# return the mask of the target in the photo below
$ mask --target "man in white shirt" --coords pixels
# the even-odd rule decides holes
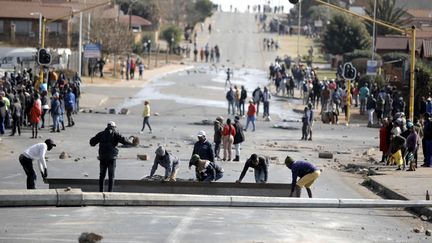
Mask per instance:
[[[36,173],[33,167],[33,160],[38,160],[39,168],[44,181],[47,177],[47,166],[46,162],[45,157],[46,152],[51,150],[56,145],[52,139],[48,139],[43,143],[38,143],[30,147],[26,150],[19,156],[19,160],[27,176],[27,189],[36,189],[35,185],[36,177]]]

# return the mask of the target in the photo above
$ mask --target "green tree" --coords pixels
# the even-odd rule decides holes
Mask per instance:
[[[182,30],[178,27],[174,25],[169,25],[171,26],[168,26],[163,30],[161,34],[163,39],[169,43],[170,45],[170,47],[175,47],[181,41],[182,35]]]
[[[359,21],[359,20],[345,14],[335,14],[331,20],[324,33],[322,41],[323,47],[326,52],[332,54],[343,54],[347,52],[351,52],[357,49],[362,50],[370,48],[371,44],[371,38],[365,27],[363,23]]]
[[[195,10],[198,14],[198,21],[202,21],[207,17],[211,16],[212,14],[213,3],[211,1],[207,0],[197,0],[194,5],[194,8]]]
[[[404,20],[407,14],[405,10],[401,8],[396,6],[396,0],[378,0],[376,8],[376,20],[380,20],[395,26],[401,26],[404,24]],[[376,31],[377,35],[396,34],[394,33],[400,34],[399,32],[382,26],[376,25]],[[374,14],[374,0],[370,0],[366,9],[366,14],[373,18]],[[373,27],[373,23],[369,21],[366,24],[368,31],[372,36]]]
[[[159,22],[161,15],[158,6],[157,6],[155,1],[158,1],[156,0],[140,0],[132,3],[132,1],[130,0],[116,0],[116,2],[120,7],[120,8],[124,14],[128,14],[130,10],[132,15],[136,15],[144,18],[156,25],[160,23]],[[131,9],[130,7],[131,3],[132,4]]]

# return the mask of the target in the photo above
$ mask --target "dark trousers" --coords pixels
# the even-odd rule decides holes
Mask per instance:
[[[115,173],[116,161],[116,159],[110,159],[108,160],[100,160],[100,168],[99,187],[99,191],[102,192],[103,192],[106,173],[108,170],[108,192],[112,192],[113,190]]]
[[[221,142],[215,142],[214,151],[216,157],[219,158],[220,150],[220,148]]]
[[[16,132],[17,130],[18,132],[18,134],[21,135],[21,128],[20,117],[14,117],[13,120],[12,134],[13,136]]]
[[[27,158],[27,157],[22,154],[19,157],[19,161],[21,164],[27,176],[27,182],[26,180],[27,188],[28,189],[35,189],[36,174],[33,168],[33,166],[32,159]]]
[[[146,124],[149,128],[151,132],[152,130],[152,129],[149,123],[149,118],[148,116],[144,117],[143,122],[143,123],[141,131],[144,131]]]

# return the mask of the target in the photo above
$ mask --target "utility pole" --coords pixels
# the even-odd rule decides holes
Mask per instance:
[[[82,40],[82,36],[83,14],[84,13],[80,12],[79,29],[79,36],[78,57],[78,74],[80,78],[82,74]]]
[[[372,44],[373,42],[372,49],[372,59],[373,61],[375,57],[376,41],[376,14],[377,0],[374,0],[374,10],[373,21],[374,19],[373,24],[373,39]]]

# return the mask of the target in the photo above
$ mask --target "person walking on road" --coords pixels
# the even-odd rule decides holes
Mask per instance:
[[[160,146],[156,149],[155,153],[156,155],[149,177],[152,177],[155,173],[158,167],[158,165],[161,165],[164,169],[165,167],[165,173],[164,180],[167,181],[176,181],[176,175],[178,171],[179,163],[179,159],[167,151],[165,149],[163,146]]]
[[[194,154],[191,159],[191,163],[189,166],[189,170],[193,164],[196,168],[197,176],[197,180],[200,181],[209,182],[213,182],[218,180],[223,177],[224,172],[223,168],[215,163],[208,160],[201,159],[199,155],[198,154]]]
[[[252,127],[252,131],[255,131],[255,126],[256,114],[256,108],[254,103],[253,100],[250,100],[249,103],[247,115],[247,121],[246,126],[244,130],[247,131],[250,122],[251,124],[252,122],[253,129]]]
[[[258,87],[253,91],[252,96],[252,98],[256,106],[256,115],[260,114],[259,113],[259,107],[260,103],[263,99],[263,93],[260,87]]]
[[[247,92],[244,86],[242,84],[241,89],[241,91],[239,103],[239,110],[240,116],[244,116],[245,114],[245,102],[247,98]]]
[[[53,122],[53,126],[51,132],[60,132],[60,124],[61,108],[61,104],[59,100],[59,96],[58,93],[54,93],[52,97],[51,105],[51,109],[50,110]]]
[[[299,160],[295,161],[288,155],[285,160],[285,164],[292,172],[292,181],[291,188],[290,197],[300,197],[302,188],[305,187],[307,191],[309,198],[312,198],[312,194],[311,187],[312,185],[320,175],[321,171],[315,166],[311,163],[306,161],[301,161]],[[297,182],[297,177],[301,178]]]
[[[271,116],[269,114],[269,108],[271,97],[271,95],[267,87],[264,87],[263,98],[263,108],[264,106],[263,118]]]
[[[11,106],[12,124],[12,132],[10,135],[10,136],[14,136],[17,131],[19,136],[21,135],[21,119],[22,107],[18,97],[14,97],[13,101],[13,105]]]
[[[227,77],[226,75],[225,87],[227,87],[228,82],[230,87],[232,86],[231,79],[232,74],[233,76],[233,71],[229,68],[228,67],[226,73]]]
[[[222,133],[224,125],[223,122],[223,117],[220,116],[216,118],[216,119],[214,122],[214,145],[215,143],[214,150],[215,158],[220,159],[220,146],[222,142]]]
[[[68,123],[68,127],[74,126],[75,124],[73,117],[73,113],[75,109],[76,101],[75,95],[74,94],[70,88],[67,91],[67,93],[64,100],[65,107]]]
[[[106,175],[108,169],[109,184],[108,182],[108,192],[112,192],[113,190],[115,174],[116,161],[118,154],[118,150],[116,147],[118,143],[122,143],[124,145],[128,145],[132,146],[133,144],[120,134],[116,130],[116,125],[114,121],[110,121],[104,131],[98,133],[90,139],[90,145],[95,146],[99,143],[99,154],[98,158],[100,162],[99,190],[100,192],[104,192],[104,183]]]
[[[231,119],[227,119],[227,120],[222,133],[224,154],[223,157],[223,161],[227,161],[225,160],[231,161],[232,153],[232,146],[234,139],[235,134],[236,136],[236,131],[235,127],[231,124]],[[228,154],[228,158],[227,160],[227,156]]]
[[[241,183],[246,173],[250,167],[254,169],[256,183],[266,183],[268,179],[268,158],[267,158],[263,156],[259,156],[256,154],[252,154],[248,160],[246,162],[239,178],[236,182],[237,183]]]
[[[226,98],[228,102],[228,115],[230,114],[235,115],[235,104],[234,106],[235,100],[235,93],[232,88],[231,86],[229,90],[226,94]]]
[[[31,125],[32,131],[32,137],[30,138],[37,138],[38,136],[38,123],[40,122],[41,118],[42,111],[41,108],[41,103],[37,94],[35,94],[33,103],[30,109],[29,116],[28,114],[29,121]]]
[[[47,166],[45,158],[46,152],[50,150],[57,145],[50,139],[46,139],[44,143],[38,143],[33,145],[24,151],[19,157],[19,161],[23,168],[26,174],[27,178],[26,184],[28,189],[36,189],[35,184],[36,178],[36,173],[33,167],[33,160],[38,160],[39,169],[44,180],[48,177],[47,170]]]
[[[150,135],[152,133],[152,129],[149,123],[149,119],[151,114],[151,110],[149,101],[146,100],[144,103],[144,109],[142,117],[143,115],[143,123],[141,131],[142,134],[144,130],[146,125],[149,127],[150,133],[149,131]]]
[[[243,130],[243,127],[240,122],[240,118],[239,116],[235,116],[235,122],[233,126],[235,127],[236,133],[234,137],[234,141],[233,144],[235,145],[235,149],[236,155],[234,160],[232,161],[240,161],[240,147],[242,142],[244,142],[245,138]]]

